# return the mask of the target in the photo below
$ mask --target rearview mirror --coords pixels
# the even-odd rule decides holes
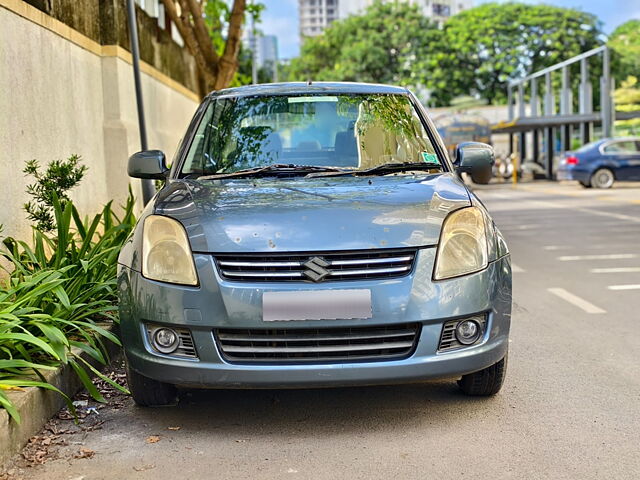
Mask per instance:
[[[128,175],[135,178],[148,179],[164,179],[166,176],[169,170],[166,165],[165,154],[159,150],[148,150],[135,153],[129,157],[128,164]]]
[[[470,174],[474,183],[487,184],[491,178],[493,166],[495,162],[495,154],[493,149],[490,145],[478,142],[465,142],[457,145],[455,152],[454,166],[459,173],[466,172]]]

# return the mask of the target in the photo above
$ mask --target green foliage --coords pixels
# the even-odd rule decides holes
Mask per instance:
[[[53,237],[35,227],[32,246],[9,237],[4,239],[0,257],[9,262],[7,285],[0,287],[0,403],[17,422],[21,420],[4,391],[32,385],[58,391],[46,382],[41,372],[69,364],[92,396],[99,401],[104,400],[89,378],[94,375],[114,384],[71,349],[75,346],[101,364],[108,363],[104,340],[120,343],[102,324],[118,320],[114,311],[116,299],[116,267],[119,250],[135,226],[134,201],[131,191],[122,216],[116,215],[109,202],[93,219],[82,220],[72,201],[60,202],[54,192],[51,197],[56,229]]]
[[[79,184],[87,170],[87,166],[79,164],[81,158],[75,154],[64,160],[55,160],[49,163],[46,169],[42,172],[39,162],[34,159],[27,162],[23,172],[33,177],[35,182],[27,186],[27,193],[34,199],[23,205],[28,215],[28,219],[34,222],[38,229],[48,232],[54,229],[53,206],[54,197],[57,197],[62,204],[66,203],[69,199],[67,192],[74,187]]]
[[[614,75],[617,81],[623,81],[630,76],[640,76],[640,20],[629,20],[615,29],[609,38],[608,44],[613,50],[615,54],[615,62]]]
[[[417,6],[402,2],[376,2],[361,14],[333,23],[319,36],[306,39],[302,47],[300,57],[293,59],[284,76],[292,81],[321,80],[377,82],[405,85],[418,89],[426,88],[431,91],[431,103],[435,106],[448,105],[455,97],[468,96],[491,103],[505,100],[507,82],[551,65],[598,46],[602,43],[600,25],[595,16],[578,10],[545,5],[533,5],[522,3],[488,3],[452,16],[441,28],[422,15]],[[594,68],[594,77],[599,72]]]
[[[547,5],[532,5],[514,2],[505,4],[489,3],[464,11],[450,18],[444,25],[436,53],[423,63],[423,69],[427,73],[427,84],[432,90],[433,104],[446,105],[457,95],[471,95],[485,99],[490,103],[505,100],[507,82],[552,65],[600,45],[601,41],[600,23],[595,16],[578,10]]]
[[[614,93],[614,100],[617,110],[629,112],[634,111],[640,111],[640,84],[637,77],[629,76]],[[633,119],[617,121],[615,123],[616,133],[621,136],[628,136],[640,134],[640,118]]]
[[[426,73],[415,68],[416,62],[433,54],[433,46],[439,35],[437,25],[421,14],[417,6],[404,2],[392,2],[384,3],[377,1],[361,15],[352,16],[340,21],[334,22],[320,36],[307,38],[303,43],[300,57],[293,59],[286,73],[287,79],[293,81],[319,80],[375,82],[416,86],[423,82]]]
[[[251,51],[243,46],[241,46],[238,58],[239,66],[230,87],[234,87],[252,84],[252,55]],[[269,83],[273,81],[270,73],[265,67],[258,69],[257,76],[258,83]]]
[[[223,52],[225,44],[225,39],[223,33],[229,23],[231,11],[230,4],[224,0],[206,0],[203,5],[203,9],[206,25],[215,48],[220,56]],[[246,5],[244,23],[247,24],[247,17],[251,17],[251,20],[256,23],[260,22],[261,15],[265,8],[265,5],[259,2],[251,2]]]

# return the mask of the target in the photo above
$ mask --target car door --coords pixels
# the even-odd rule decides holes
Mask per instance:
[[[607,164],[613,168],[615,176],[617,180],[633,180],[640,177],[640,150],[638,147],[638,141],[626,139],[609,142],[603,149],[604,158]]]

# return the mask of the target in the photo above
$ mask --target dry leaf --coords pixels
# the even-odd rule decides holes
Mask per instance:
[[[0,390],[17,391],[27,391],[23,388],[18,386],[9,385],[5,384],[0,384]]]
[[[160,437],[156,435],[152,435],[148,437],[147,436],[146,442],[150,444],[159,442],[160,438]]]
[[[170,427],[172,426],[168,427],[167,428],[167,429],[173,431],[177,431],[181,429],[181,427],[179,426]]]
[[[78,459],[87,458],[91,458],[95,455],[95,451],[92,450],[87,448],[79,448],[81,449],[77,452],[79,453],[74,454],[74,458]]]
[[[138,466],[134,466],[133,469],[138,472],[140,472],[148,470],[155,468],[155,465],[151,464],[144,464],[146,465]]]

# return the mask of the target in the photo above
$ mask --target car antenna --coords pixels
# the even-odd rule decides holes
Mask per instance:
[[[307,80],[307,85],[310,86],[312,85],[312,80],[310,79]]]

